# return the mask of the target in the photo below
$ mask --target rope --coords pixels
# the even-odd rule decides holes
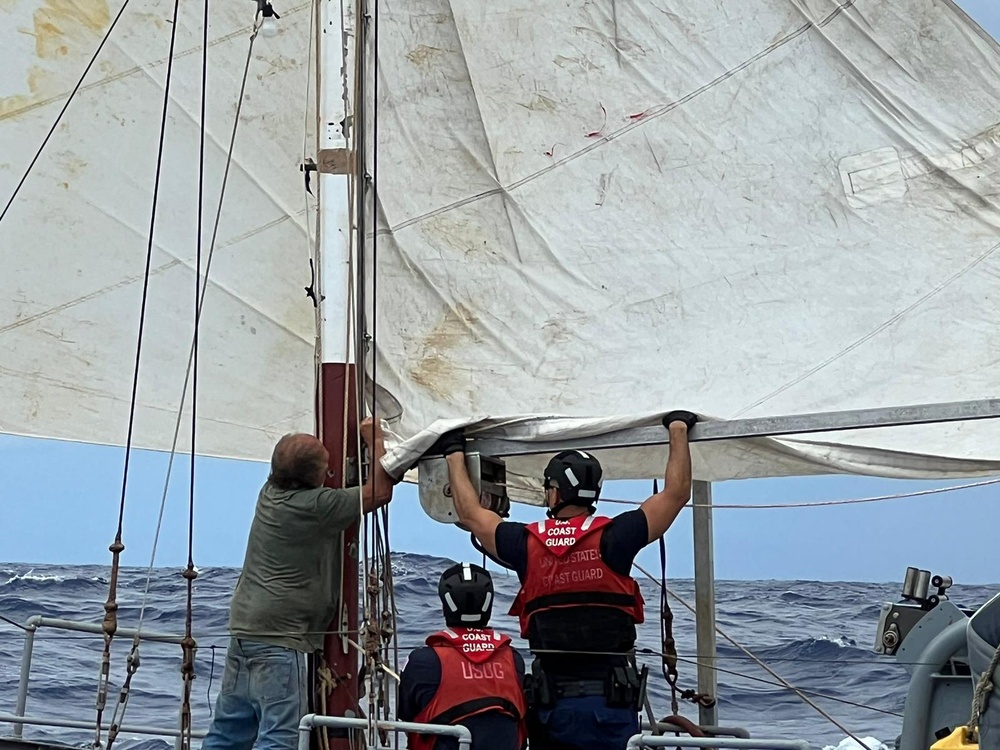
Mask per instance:
[[[149,594],[174,461],[176,454],[185,401],[195,359],[195,340],[193,336],[180,399],[157,520],[149,563],[146,573],[136,632],[129,657],[129,666],[138,667],[140,659],[139,651],[145,614],[148,606]],[[243,104],[254,42],[260,27],[255,23],[251,33],[236,109],[213,228],[213,233],[205,265],[205,283],[197,294],[197,304],[195,326],[196,332],[199,323],[208,286],[207,282],[218,238],[218,234],[235,144],[235,140]],[[129,669],[112,720],[112,727],[109,733],[109,750],[112,742],[112,732],[116,737],[124,718],[127,708],[131,679],[136,669]],[[199,249],[201,235],[201,210],[203,203],[200,199],[199,206]],[[209,691],[213,679],[210,674]],[[215,655],[213,644],[213,671]]]
[[[28,627],[11,619],[4,616],[0,615],[0,620],[21,630],[25,632],[31,632],[31,628]]]
[[[213,716],[213,710],[211,698],[211,690],[214,679],[214,671],[216,656],[216,649],[219,648],[215,645],[209,646],[211,653],[211,661],[209,673],[209,677],[206,689],[206,701],[210,718]]]
[[[188,557],[186,567],[182,575],[186,583],[185,634],[182,643],[183,659],[181,669],[183,684],[183,695],[180,724],[180,750],[189,750],[191,746],[192,719],[191,704],[192,683],[195,678],[195,641],[192,636],[193,612],[193,584],[198,575],[193,558],[196,467],[197,408],[201,297],[201,285],[205,188],[205,155],[207,96],[209,29],[209,0],[203,0],[202,72],[199,132],[200,136],[196,255],[194,279],[192,363],[191,374],[191,427],[188,541]]]
[[[378,165],[379,161],[378,134],[379,48],[379,0],[369,3],[370,23],[372,27],[373,53],[371,64],[373,69],[372,120],[372,171],[370,185],[373,228],[378,225]],[[372,285],[371,304],[371,344],[372,400],[371,405],[373,422],[378,419],[375,397],[377,378],[377,327],[378,241],[377,232],[373,232],[371,252]],[[384,663],[383,657],[388,655],[388,638],[392,638],[392,633],[386,633],[385,622],[387,618],[384,607],[380,612],[379,643],[380,649],[371,664],[379,671],[371,676],[377,680],[379,689],[378,702],[380,706],[384,704],[386,713],[389,708],[385,695],[385,682],[382,670]],[[375,547],[376,567],[378,577],[375,582],[378,600],[384,596],[381,584],[386,565],[386,553],[387,539],[383,543],[382,533],[381,514],[374,513]],[[368,317],[367,303],[362,312],[363,317]],[[370,467],[368,472],[373,472],[375,467]]]
[[[986,670],[982,673],[976,685],[973,698],[972,713],[967,729],[970,736],[975,738],[978,744],[979,736],[978,730],[980,720],[985,712],[993,687],[993,676],[1000,663],[1000,645],[994,652],[992,659]]]
[[[709,507],[714,509],[777,509],[824,507],[870,503],[924,496],[993,485],[1000,483],[1000,478],[986,480],[959,485],[887,495],[853,499],[807,502],[759,504],[690,504],[685,507]],[[600,502],[639,506],[643,501],[616,499],[602,497]]]
[[[336,688],[337,684],[331,671],[325,659],[317,659],[317,683],[319,691],[319,699],[321,715],[327,715],[327,696]],[[328,732],[324,731],[319,733],[319,743],[322,750],[329,750],[329,737]]]
[[[61,122],[62,118],[76,95],[118,23],[130,1],[125,0],[85,68],[79,79],[70,93],[52,125],[19,181],[0,215],[0,223],[4,219],[52,136]]]
[[[717,633],[745,654],[761,668],[781,683],[786,688],[796,693],[804,702],[815,710],[832,724],[849,737],[857,742],[861,747],[865,747],[864,743],[854,734],[813,701],[802,691],[788,682],[747,649],[732,638],[716,623],[715,629]],[[693,614],[697,614],[695,608],[668,588],[667,593],[672,596]],[[633,562],[634,567],[642,572],[655,584],[659,583],[652,575],[638,564]]]
[[[180,429],[183,417],[183,411],[190,379],[194,354],[194,342],[193,339],[181,393],[165,479],[149,564],[147,568],[138,620],[137,631],[141,632],[148,603],[148,599],[169,488],[173,465],[176,455]],[[236,133],[241,114],[254,41],[259,30],[256,25],[252,31],[230,140],[213,231],[212,239],[206,261],[204,277],[206,282],[202,288],[198,314],[199,320],[202,310],[216,244],[218,232],[235,142]]]
[[[671,714],[676,716],[679,712],[678,689],[677,685],[678,681],[676,642],[673,633],[673,622],[674,618],[667,595],[666,574],[666,566],[667,562],[665,541],[662,535],[658,541],[660,568],[660,623],[662,651],[661,662],[661,668],[664,679],[670,689],[671,697]],[[658,482],[654,479],[653,486],[653,495],[658,494]]]
[[[194,358],[194,339],[191,347],[175,423],[174,432],[154,536],[149,564],[147,568],[138,620],[137,631],[133,641],[133,653],[138,659],[138,651],[141,640],[140,636],[148,603],[148,599],[169,488],[173,465],[176,455],[180,429],[183,417],[183,411]],[[258,27],[254,26],[250,39],[225,166],[218,204],[213,229],[213,233],[205,267],[205,283],[201,291],[197,316],[200,321],[211,265],[213,259],[232,159],[237,131],[242,109],[254,41],[257,35]],[[119,725],[123,721],[126,708],[128,693],[126,689],[129,678],[127,675],[123,693],[124,699],[120,699],[121,717],[116,707],[114,718]]]
[[[866,709],[875,712],[896,717],[902,718],[903,714],[898,712],[852,701],[817,691],[803,688],[798,688],[802,693],[858,708]],[[698,666],[706,666],[718,672],[742,678],[759,683],[789,689],[785,683],[771,680],[732,670],[725,669],[717,666],[704,664],[695,659],[685,659],[680,660]]]
[[[147,245],[131,396],[117,529],[114,541],[109,548],[113,555],[108,598],[104,605],[105,615],[103,623],[104,641],[98,684],[98,692],[96,704],[95,747],[101,747],[102,718],[106,703],[110,668],[110,651],[112,639],[117,629],[117,586],[121,553],[125,548],[122,542],[123,522],[137,399],[138,382],[149,285],[154,233],[162,167],[166,126],[173,67],[179,9],[179,0],[175,0],[173,14],[163,100],[149,230],[147,238]],[[136,660],[128,664],[132,671],[139,664]]]

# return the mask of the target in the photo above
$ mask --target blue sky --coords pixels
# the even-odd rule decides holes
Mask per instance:
[[[852,506],[778,510],[718,510],[715,514],[716,575],[722,579],[779,579],[899,581],[910,564],[953,576],[957,584],[998,582],[994,534],[1000,523],[1000,484],[942,494]],[[0,435],[0,474],[5,478],[0,500],[0,561],[73,564],[107,564],[116,523],[123,451],[115,448]],[[267,474],[266,464],[200,458],[196,501],[195,560],[199,566],[240,566],[258,488]],[[884,495],[959,484],[964,482],[921,482],[837,476],[718,483],[714,487],[715,503],[805,502]],[[147,565],[163,487],[166,455],[138,451],[133,457],[124,531],[126,565]],[[418,505],[415,488],[402,486],[391,505],[391,543],[396,550],[476,560],[466,534],[428,519]],[[157,560],[160,565],[181,566],[186,559],[186,458],[178,459]],[[691,513],[686,510],[668,534],[669,576],[690,577],[692,570]],[[958,4],[995,37],[1000,37],[1000,4],[993,0],[962,0]],[[608,482],[605,496],[642,500],[650,490],[648,482]],[[542,516],[540,509],[517,506],[515,520],[532,520]],[[655,545],[641,555],[641,563],[656,566]],[[606,506],[604,512],[618,512],[622,506]]]
[[[951,575],[960,583],[999,582],[993,533],[1000,523],[1000,484],[942,494],[851,506],[798,509],[716,510],[715,517],[716,574],[721,579],[900,580],[908,564]],[[108,564],[120,493],[122,450],[110,447],[0,436],[0,471],[5,476],[3,521],[0,527],[0,560],[13,562],[81,564]],[[240,566],[258,489],[267,474],[267,464],[199,458],[195,532],[195,562],[200,566]],[[963,482],[924,482],[848,477],[814,477],[715,483],[714,503],[809,502],[880,495],[955,485]],[[134,453],[124,527],[125,565],[147,565],[161,497],[167,458],[164,453]],[[394,549],[472,560],[478,559],[464,533],[426,518],[419,505],[414,487],[401,485],[391,505],[391,541]],[[186,561],[187,497],[186,489],[187,457],[179,457],[165,516],[157,564],[180,566]],[[690,577],[692,570],[691,513],[687,509],[667,535],[670,576]],[[608,482],[604,495],[624,499],[644,499],[650,488],[647,482]],[[540,509],[516,505],[513,518],[528,521],[542,517]],[[654,544],[639,559],[649,567],[658,563]],[[605,505],[604,512],[617,513],[623,506]]]

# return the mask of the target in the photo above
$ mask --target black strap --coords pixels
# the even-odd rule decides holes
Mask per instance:
[[[603,680],[574,679],[562,677],[552,677],[551,680],[556,696],[562,698],[606,696],[607,690],[607,683]]]
[[[576,606],[598,606],[631,607],[635,605],[635,596],[628,594],[616,594],[604,592],[573,592],[571,593],[560,593],[541,596],[526,603],[524,609],[524,615],[529,616],[537,611],[553,607]]]
[[[662,669],[664,677],[671,690],[671,706],[672,714],[676,715],[679,711],[678,698],[678,673],[677,668],[678,658],[675,639],[673,633],[673,622],[674,616],[670,607],[667,590],[666,569],[667,564],[665,542],[662,534],[658,540],[660,563],[660,617],[662,646],[661,651]],[[655,479],[653,485],[654,495],[659,491]]]
[[[484,556],[484,561],[487,557],[495,563],[509,570],[515,570],[515,568],[487,551],[483,545],[479,542],[474,533],[470,532],[470,539],[472,546]]]
[[[488,710],[497,710],[507,714],[518,720],[524,717],[513,702],[499,697],[483,697],[461,703],[445,711],[430,719],[427,723],[436,724],[453,725],[465,717]]]

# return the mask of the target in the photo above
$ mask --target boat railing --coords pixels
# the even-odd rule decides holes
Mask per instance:
[[[437,725],[398,721],[379,720],[374,722],[376,729],[453,737],[457,739],[459,750],[471,750],[472,734],[466,727],[459,725]],[[364,718],[337,717],[308,714],[302,718],[299,727],[299,750],[310,750],[310,736],[313,728],[352,728],[360,730],[368,729],[373,722]]]
[[[14,713],[0,712],[0,723],[14,724],[13,734],[16,739],[22,738],[24,726],[94,730],[94,721],[75,720],[61,716],[30,715],[26,713],[36,634],[41,629],[62,630],[104,636],[102,624],[34,615],[23,622],[24,642]],[[742,728],[702,727],[717,736],[709,737],[694,737],[657,735],[645,733],[636,735],[630,740],[629,748],[661,747],[730,748],[734,750],[810,750],[809,745],[803,741],[752,739]],[[461,750],[471,749],[471,735],[465,727],[380,720],[374,723],[378,729],[455,737]],[[308,750],[310,733],[313,728],[328,727],[367,729],[372,725],[369,719],[308,714],[302,719],[299,727],[301,748]],[[183,635],[125,628],[118,628],[116,636],[181,646]],[[123,724],[119,731],[131,734],[177,738],[178,744],[181,736],[179,717],[176,727]],[[668,723],[657,723],[657,730],[663,732],[676,731],[680,728]],[[204,738],[206,731],[192,729],[191,737]],[[647,730],[650,726],[644,722],[643,729]]]
[[[696,748],[718,748],[736,750],[813,750],[808,742],[801,740],[773,739],[757,739],[722,737],[699,737],[654,735],[648,734],[637,734],[630,738],[627,745],[628,750],[639,750],[643,748],[677,747]]]
[[[85,622],[35,615],[27,619],[22,626],[25,634],[18,686],[13,714],[0,712],[0,723],[14,724],[13,734],[16,739],[21,739],[24,725],[91,730],[95,729],[94,722],[69,719],[61,716],[32,716],[26,714],[27,702],[36,633],[41,628],[101,635],[105,634],[100,623]],[[115,632],[117,636],[134,639],[138,633],[139,640],[180,645],[184,636],[143,630],[139,633],[136,629],[120,628]],[[119,731],[134,734],[180,738],[180,718],[176,727],[123,725]],[[191,736],[201,738],[207,733],[203,730],[192,730]]]

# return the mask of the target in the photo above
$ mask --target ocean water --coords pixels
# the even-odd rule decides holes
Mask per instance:
[[[718,622],[725,631],[794,686],[811,692],[813,700],[856,737],[877,739],[892,747],[899,732],[908,677],[900,666],[871,652],[881,602],[897,600],[899,584],[791,581],[722,581],[717,584]],[[719,723],[745,727],[755,736],[806,739],[818,748],[855,747],[840,730],[751,661],[738,648],[719,638]],[[0,615],[18,623],[35,614],[100,623],[108,591],[108,567],[0,564]],[[42,630],[37,637],[26,713],[93,721],[102,642],[98,636]],[[229,600],[239,572],[233,568],[203,568],[195,585],[194,628],[199,647],[192,705],[196,727],[206,728],[222,677]],[[400,661],[441,623],[436,587],[438,574],[452,561],[419,555],[396,554],[393,562],[399,619]],[[176,726],[180,691],[180,647],[144,642],[139,667],[133,679],[125,724]],[[157,569],[152,579],[143,629],[169,633],[183,632],[185,586],[178,569]],[[13,712],[22,651],[23,632],[0,620],[0,712]],[[680,604],[672,601],[680,661],[680,687],[695,687],[693,616]],[[145,570],[125,569],[119,585],[119,627],[136,626],[145,580]],[[518,587],[515,576],[494,571],[497,594],[493,625],[514,636],[515,622],[504,615]],[[648,621],[640,627],[640,648],[659,652],[658,590],[644,582]],[[669,698],[657,655],[643,653],[639,661],[649,664],[651,697],[658,717],[669,713]],[[93,739],[93,731],[25,727],[25,736],[58,740],[83,747]],[[129,639],[118,638],[113,652],[108,717],[125,673]],[[954,586],[950,598],[961,606],[976,606],[992,596],[1000,586]],[[173,747],[163,740],[124,734],[116,747],[155,750]],[[693,586],[688,579],[667,584],[682,598],[693,603]],[[682,704],[682,713],[696,719],[696,707]],[[2,725],[0,735],[10,734],[11,725]]]

